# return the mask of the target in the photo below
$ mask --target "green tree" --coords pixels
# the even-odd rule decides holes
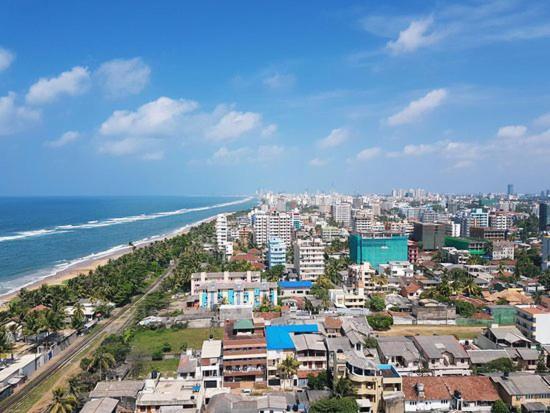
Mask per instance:
[[[322,390],[329,386],[329,380],[328,376],[327,371],[322,371],[316,376],[312,374],[308,374],[307,378],[308,380],[308,387],[311,389],[318,390]]]
[[[491,409],[491,412],[494,413],[510,413],[510,411],[507,405],[501,400],[496,400]]]
[[[369,307],[371,311],[379,312],[384,310],[385,308],[385,300],[384,296],[380,295],[373,295],[370,299],[369,303]]]
[[[276,282],[280,281],[283,277],[285,266],[283,265],[277,265],[265,271],[265,275],[268,281],[272,282]]]
[[[77,399],[73,395],[69,394],[65,389],[61,388],[57,388],[52,391],[52,400],[48,408],[48,413],[71,413],[75,410],[77,403]]]
[[[73,309],[73,313],[71,319],[71,324],[74,329],[79,330],[84,326],[85,322],[84,308],[82,304],[78,302],[74,305]]]
[[[374,330],[379,331],[389,330],[393,324],[393,319],[390,315],[380,314],[369,315],[367,318],[369,324]]]
[[[91,372],[99,372],[100,379],[104,378],[103,377],[103,372],[115,366],[116,362],[114,356],[100,347],[94,354],[91,359],[89,364],[86,369]]]
[[[287,357],[279,364],[278,369],[280,375],[283,380],[283,390],[285,387],[285,383],[296,374],[297,371],[300,364],[293,356],[287,355]]]
[[[338,380],[337,380],[334,386],[334,393],[336,397],[341,398],[355,395],[355,389],[350,379],[346,378],[342,378]]]
[[[375,336],[370,336],[365,339],[364,343],[367,348],[372,349],[377,348],[378,342]]]
[[[344,398],[338,398],[322,399],[315,402],[310,406],[310,413],[358,413],[358,407],[356,402],[354,398],[350,397]]]
[[[476,312],[476,307],[472,304],[468,302],[459,300],[455,301],[454,302],[456,310],[456,313],[462,316],[462,317],[469,318]]]

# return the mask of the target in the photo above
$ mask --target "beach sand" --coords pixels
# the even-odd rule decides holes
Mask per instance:
[[[129,246],[118,250],[110,254],[77,263],[63,270],[61,270],[50,276],[43,278],[9,293],[0,295],[0,308],[5,307],[7,303],[18,295],[20,289],[24,288],[28,290],[35,290],[46,284],[51,285],[61,284],[64,282],[81,274],[87,274],[100,266],[104,265],[110,260],[118,258],[128,253],[133,249]],[[138,248],[142,248],[153,243],[153,242],[169,238],[186,233],[193,227],[216,219],[216,215],[186,226],[168,234],[152,238],[152,239],[134,244]],[[227,213],[229,216],[231,213]]]

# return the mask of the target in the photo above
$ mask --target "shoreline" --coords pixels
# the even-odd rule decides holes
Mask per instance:
[[[124,246],[120,245],[105,251],[92,254],[87,258],[85,257],[75,260],[66,267],[44,277],[19,286],[6,293],[0,294],[0,308],[5,306],[18,295],[21,289],[32,290],[38,289],[43,285],[59,285],[70,279],[74,278],[82,274],[86,275],[90,272],[105,264],[110,260],[116,259],[131,252],[133,248],[128,245]],[[205,223],[215,220],[218,214],[211,216],[186,225],[168,233],[154,236],[133,242],[135,248],[143,248],[157,241],[164,240],[188,233],[190,229]],[[234,212],[224,213],[231,216]]]

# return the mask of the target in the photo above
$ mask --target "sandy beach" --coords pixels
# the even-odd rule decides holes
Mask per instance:
[[[130,252],[132,248],[128,246],[104,255],[98,253],[99,257],[76,263],[47,277],[45,277],[8,293],[0,295],[0,306],[4,306],[17,295],[20,289],[24,288],[28,290],[32,290],[37,289],[46,284],[51,285],[60,284],[81,274],[86,274],[90,271],[94,270],[98,267],[105,264],[110,260],[115,259]],[[181,228],[170,233],[151,238],[145,241],[138,241],[134,243],[135,247],[142,248],[154,242],[186,233],[193,227],[214,220],[217,216],[212,216]],[[231,213],[227,213],[229,216]]]

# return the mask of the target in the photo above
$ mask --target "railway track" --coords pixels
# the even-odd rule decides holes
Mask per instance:
[[[164,279],[170,275],[175,267],[175,264],[169,267],[165,273],[156,280],[144,294],[135,301],[123,307],[114,315],[108,319],[89,335],[83,336],[81,340],[73,344],[67,349],[62,352],[57,360],[55,359],[48,363],[38,373],[34,375],[16,392],[4,400],[0,401],[0,413],[18,412],[23,403],[26,401],[26,397],[53,375],[61,371],[88,351],[90,348],[101,336],[120,332],[129,326],[134,316],[138,306],[147,296],[158,288]]]

